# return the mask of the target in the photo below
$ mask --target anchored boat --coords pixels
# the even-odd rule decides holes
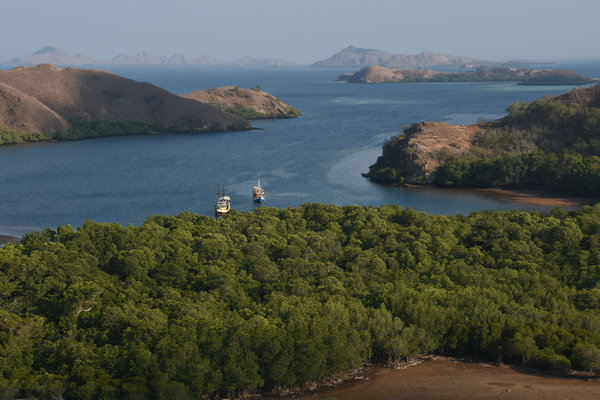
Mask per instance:
[[[262,203],[265,199],[263,186],[262,188],[261,184],[260,179],[259,177],[257,185],[253,187],[253,199],[255,202]]]
[[[225,195],[224,186],[219,190],[218,191],[218,197],[217,201],[215,205],[215,211],[217,216],[220,216],[226,213],[230,210],[231,200],[230,202],[230,197]]]

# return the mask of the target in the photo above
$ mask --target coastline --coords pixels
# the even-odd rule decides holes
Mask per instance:
[[[9,235],[1,234],[0,235],[0,246],[8,243],[12,243],[15,244],[20,242],[21,240],[21,238]]]
[[[445,187],[433,185],[401,184],[394,184],[373,182],[381,185],[388,186],[404,187],[412,189],[417,189],[426,190],[432,188],[443,190],[470,191],[478,194],[496,198],[502,198],[521,203],[544,207],[557,207],[576,208],[588,205],[592,205],[600,202],[600,199],[572,196],[561,194],[540,188],[533,188],[529,189],[523,188],[501,188],[497,187],[485,188]]]
[[[543,374],[538,371],[502,364],[434,356],[422,358],[394,369],[381,365],[376,365],[366,370],[362,379],[349,381],[333,387],[326,387],[292,396],[298,400],[325,399],[352,400],[383,399],[420,399],[439,400],[451,398],[457,400],[495,399],[507,396],[514,398],[526,398],[530,400],[557,400],[567,398],[574,400],[594,399],[600,389],[598,378],[585,373],[576,372],[570,375],[555,375]],[[264,396],[263,399],[274,400],[279,397]]]
[[[597,200],[591,198],[575,197],[560,195],[539,189],[514,189],[492,188],[475,188],[474,190],[477,192],[487,193],[504,197],[507,197],[514,201],[529,204],[540,206],[555,207],[580,207],[586,205],[594,204]]]

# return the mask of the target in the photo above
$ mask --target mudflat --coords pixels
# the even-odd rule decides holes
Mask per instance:
[[[577,207],[589,204],[593,204],[594,200],[590,198],[586,198],[571,196],[557,196],[541,190],[533,190],[520,189],[514,190],[498,188],[477,188],[476,191],[491,193],[509,197],[512,200],[524,203],[543,206],[556,207]]]
[[[379,366],[371,368],[365,375],[366,379],[293,397],[300,400],[319,399],[358,400],[395,400],[410,399],[447,400],[523,399],[532,400],[585,400],[600,399],[600,382],[588,380],[582,376],[551,376],[507,366],[498,366],[486,364],[465,362],[442,358],[426,359],[417,365],[401,369],[391,369]]]
[[[8,243],[18,243],[21,239],[17,237],[6,235],[0,234],[0,245]]]

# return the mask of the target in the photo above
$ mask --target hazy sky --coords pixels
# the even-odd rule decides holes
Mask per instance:
[[[405,54],[429,51],[494,60],[513,59],[600,58],[600,22],[600,0],[286,0],[0,0],[0,61],[30,54],[41,47],[50,45],[64,48],[70,54],[80,53],[101,60],[107,60],[121,53],[133,55],[143,50],[158,55],[183,54],[187,56],[210,55],[230,62],[242,56],[265,57],[279,57],[302,63],[309,63],[328,57],[350,44]]]

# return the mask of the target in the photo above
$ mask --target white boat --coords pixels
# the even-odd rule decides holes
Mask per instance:
[[[215,205],[215,211],[217,216],[220,216],[226,213],[230,210],[231,202],[230,197],[225,195],[224,188],[222,188],[218,193],[218,197],[217,201]]]
[[[264,189],[261,185],[260,179],[259,177],[257,185],[253,187],[253,201],[261,203],[265,201]]]

